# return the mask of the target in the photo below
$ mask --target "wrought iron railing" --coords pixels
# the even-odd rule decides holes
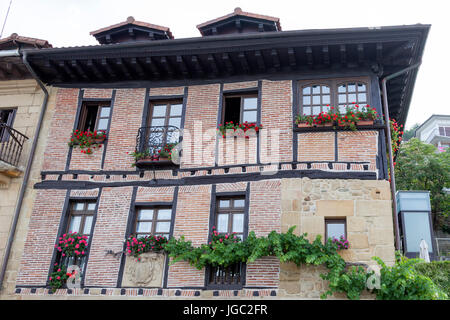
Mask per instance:
[[[28,137],[23,134],[0,121],[0,160],[17,167],[18,166],[23,149],[24,144]]]
[[[161,126],[141,127],[138,132],[136,140],[136,152],[144,152],[150,155],[158,155],[159,151],[163,149],[168,144],[176,144],[180,142],[180,129],[175,126],[167,125],[169,126]]]
[[[236,263],[232,265],[227,267],[210,267],[208,277],[208,286],[213,287],[233,287],[242,285],[243,277],[243,263]]]

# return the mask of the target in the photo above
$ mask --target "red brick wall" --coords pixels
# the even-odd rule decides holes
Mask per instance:
[[[120,260],[112,255],[106,255],[106,251],[109,250],[116,252],[122,251],[126,232],[126,228],[129,214],[133,187],[119,187],[115,188],[104,188],[101,194],[95,225],[90,248],[87,268],[85,278],[85,286],[116,286],[120,264]]]
[[[175,187],[138,187],[136,198],[136,202],[169,202],[173,201],[174,191]]]
[[[304,133],[298,134],[298,161],[334,161],[335,157],[335,132],[311,132],[309,133]]]
[[[338,157],[339,161],[370,161],[371,165],[376,165],[376,158],[378,150],[378,131],[356,131],[352,132],[338,132]]]
[[[240,82],[228,83],[224,83],[223,88],[224,91],[230,90],[243,89],[250,88],[254,88],[258,87],[258,81],[249,81],[245,82]]]
[[[52,118],[47,145],[44,154],[43,170],[64,170],[65,168],[68,151],[69,150],[68,143],[71,136],[77,111],[79,89],[71,89],[59,88],[56,95],[56,104],[55,111]]]
[[[151,88],[150,91],[150,96],[154,96],[173,95],[183,95],[184,93],[184,88],[186,87],[167,87],[163,88]]]
[[[83,94],[83,98],[106,99],[110,99],[112,96],[113,89],[104,89],[92,88],[88,88],[86,89],[82,89],[84,90]]]
[[[25,241],[23,254],[16,281],[16,285],[45,285],[47,280],[55,243],[66,196],[66,190],[39,190],[37,193],[30,219],[27,237]]]
[[[211,194],[211,185],[204,186],[183,186],[179,188],[178,194],[177,209],[174,228],[174,232],[173,237],[178,238],[184,234],[186,240],[192,241],[193,246],[198,246],[207,243],[209,231],[210,206]],[[203,286],[205,271],[199,270],[185,262],[181,261],[169,267],[168,278],[168,287],[185,286]]]
[[[261,162],[266,163],[273,162],[273,153],[279,153],[279,161],[282,162],[292,161],[293,157],[292,150],[292,126],[293,122],[292,113],[292,81],[274,81],[262,80],[261,111],[261,123],[264,129],[268,129],[270,133],[275,133],[270,136],[271,141],[268,148],[266,153],[264,149],[261,150]],[[272,141],[279,138],[278,146]],[[276,129],[280,130],[278,134],[271,131]],[[261,141],[262,148],[267,144],[263,141]],[[260,134],[260,139],[263,137]]]
[[[104,166],[104,170],[136,170],[131,166],[134,161],[133,157],[128,154],[134,151],[136,146],[136,138],[138,131],[141,126],[145,97],[145,89],[118,89],[116,93],[113,110],[106,154]]]

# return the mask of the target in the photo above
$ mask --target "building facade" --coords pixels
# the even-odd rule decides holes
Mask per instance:
[[[440,152],[444,152],[448,148],[450,144],[450,115],[433,115],[428,119],[416,129],[415,133],[415,137],[422,141],[426,143],[432,144],[437,147]]]
[[[350,241],[350,248],[340,253],[348,263],[372,265],[371,256],[378,256],[391,265],[394,261],[394,230],[390,188],[387,171],[385,126],[382,119],[354,131],[336,125],[300,128],[294,121],[299,114],[316,115],[334,106],[340,108],[356,103],[362,106],[369,105],[382,115],[380,80],[385,76],[420,60],[429,26],[420,25],[399,27],[288,31],[281,31],[279,19],[245,12],[237,8],[232,14],[198,25],[202,38],[175,39],[168,28],[136,21],[131,17],[124,22],[92,32],[102,45],[94,46],[27,51],[29,61],[41,80],[56,89],[55,107],[51,115],[40,180],[33,186],[36,193],[15,284],[6,294],[14,298],[123,297],[138,296],[155,298],[180,297],[219,298],[223,297],[318,298],[328,285],[320,277],[321,267],[297,267],[273,257],[266,257],[225,270],[210,267],[199,270],[185,262],[171,264],[167,256],[153,253],[143,255],[141,262],[126,254],[126,239],[132,235],[158,235],[178,238],[183,236],[195,246],[208,243],[213,227],[220,232],[234,232],[243,239],[251,232],[264,237],[272,231],[285,232],[294,225],[297,235],[306,233],[309,240],[343,235]],[[390,115],[404,124],[416,73],[412,71],[388,84]],[[80,288],[49,289],[49,278],[55,264],[74,263],[81,269]],[[88,245],[83,257],[75,261],[64,259],[57,249],[60,238],[75,230],[88,238]],[[106,138],[87,151],[69,143],[73,137],[84,131],[106,131]],[[230,122],[259,127],[242,134],[221,132],[221,126]],[[160,150],[172,149],[171,160],[164,159]]]

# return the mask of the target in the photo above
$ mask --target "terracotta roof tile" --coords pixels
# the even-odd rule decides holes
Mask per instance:
[[[13,33],[8,37],[1,39],[0,40],[0,45],[5,44],[9,42],[11,42],[15,44],[18,43],[31,45],[38,48],[52,48],[52,45],[46,40],[28,37],[20,36],[16,33]]]
[[[278,31],[281,31],[280,19],[279,18],[263,15],[252,13],[242,11],[242,9],[238,7],[234,9],[234,12],[226,15],[200,24],[196,26],[199,30],[200,29],[211,24],[224,20],[234,16],[244,16],[252,18],[261,19],[275,22],[277,25]]]

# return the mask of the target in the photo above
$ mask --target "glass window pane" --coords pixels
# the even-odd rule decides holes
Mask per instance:
[[[79,232],[81,221],[82,216],[72,216],[69,227],[69,232]]]
[[[152,222],[139,222],[136,229],[136,232],[140,233],[143,232],[151,232],[152,224]]]
[[[160,220],[171,220],[171,216],[172,210],[170,209],[159,209],[158,212],[157,219]]]
[[[311,107],[304,107],[303,109],[303,113],[306,115],[311,115]]]
[[[303,90],[303,94],[306,95],[312,94],[311,93],[311,87],[304,87]]]
[[[157,222],[156,225],[156,232],[168,233],[170,230],[170,222]]]
[[[338,88],[338,92],[341,93],[347,92],[346,91],[346,85],[340,85]]]
[[[107,130],[108,126],[109,119],[101,119],[98,121],[98,125],[97,130]]]
[[[320,94],[320,87],[321,86],[315,85],[313,86],[312,87],[312,93],[315,94]]]
[[[95,210],[96,206],[96,203],[88,203],[88,208],[86,209],[91,211]]]
[[[219,203],[219,207],[222,208],[226,208],[230,207],[230,201],[228,200],[220,200]]]
[[[367,101],[367,97],[365,93],[358,93],[358,102],[365,102]]]
[[[320,106],[316,106],[318,107],[313,107],[313,115],[317,115],[321,112],[320,108],[321,110]]]
[[[100,117],[109,117],[110,113],[110,107],[102,107],[101,110]]]
[[[348,97],[348,102],[352,103],[357,101],[356,98],[356,94],[349,94]]]
[[[313,96],[313,104],[317,104],[316,105],[321,103],[320,100],[320,96]]]
[[[326,95],[322,96],[322,103],[325,104],[330,104],[330,95]]]
[[[311,103],[311,96],[303,96],[303,105],[310,105]]]
[[[245,205],[245,200],[243,199],[238,199],[234,200],[234,207],[239,208],[244,207]]]
[[[429,219],[428,212],[405,212],[404,217],[406,242],[407,252],[420,252],[420,243],[423,238],[428,246],[428,250],[431,254],[433,251],[431,239]]]
[[[165,124],[165,119],[163,118],[153,118],[151,122],[151,126],[164,126]]]
[[[217,230],[219,233],[226,232],[224,233],[228,232],[228,214],[220,214],[218,215],[217,224]]]
[[[243,104],[244,110],[253,109],[257,109],[257,98],[255,97],[251,97],[253,98],[244,98],[244,102]]]
[[[348,92],[356,92],[356,87],[355,83],[352,83],[348,84]]]
[[[244,111],[243,114],[243,122],[246,122],[253,123],[257,121],[257,111]]]
[[[232,232],[236,232],[239,233],[243,232],[244,224],[244,215],[242,214],[234,214],[233,217]]]
[[[170,116],[181,116],[182,112],[182,104],[174,104],[170,106]]]
[[[328,238],[335,238],[339,239],[341,236],[345,237],[345,224],[343,223],[328,223],[327,226],[327,234]]]
[[[155,212],[151,209],[141,209],[140,211],[139,209],[138,220],[152,220],[153,218],[153,212]]]
[[[78,211],[83,210],[84,210],[85,203],[83,202],[78,202],[74,204],[73,209],[74,210]]]
[[[168,124],[176,127],[179,128],[181,127],[181,118],[179,117],[175,118],[171,118],[170,117],[169,122]]]
[[[166,114],[166,105],[155,105],[153,109],[153,112],[152,117],[164,117]]]
[[[83,230],[83,232],[81,233],[86,234],[90,234],[91,230],[92,223],[93,219],[93,216],[86,216],[85,218],[85,222]]]
[[[347,102],[347,99],[345,94],[339,94],[339,98],[338,102],[340,103],[344,103]]]
[[[358,83],[358,92],[361,92],[366,91],[366,85],[361,83]]]
[[[346,105],[339,105],[339,112],[342,113],[346,113]]]
[[[329,106],[322,106],[322,111],[324,112],[328,112],[330,108]]]
[[[327,86],[322,86],[322,92],[323,94],[327,94],[330,93],[330,88]]]

